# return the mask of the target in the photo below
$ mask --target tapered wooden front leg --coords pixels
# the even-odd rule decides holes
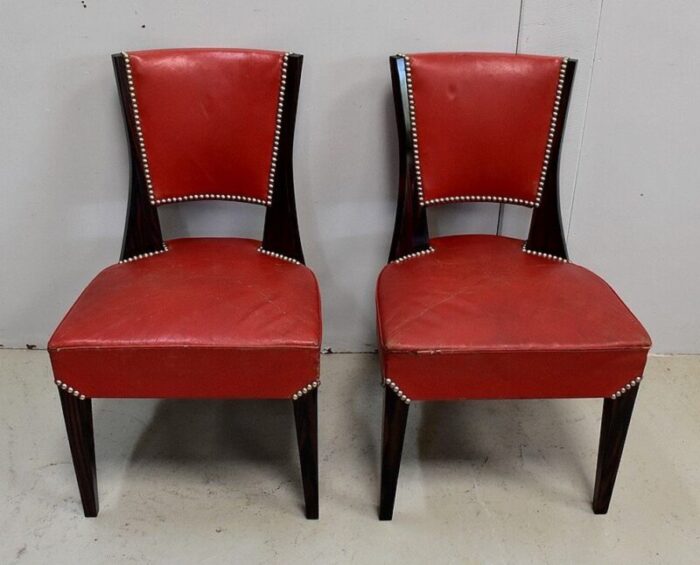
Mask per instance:
[[[293,401],[300,461],[307,519],[319,519],[319,488],[318,455],[317,395],[318,390],[314,389]]]
[[[91,400],[86,398],[82,400],[59,388],[59,392],[68,439],[85,517],[96,517],[99,510],[96,471],[94,439]]]
[[[405,403],[391,390],[387,387],[385,392],[383,426],[382,446],[381,483],[379,520],[392,520],[405,432],[409,406]]]
[[[606,398],[604,402],[595,485],[594,497],[592,506],[595,514],[607,514],[631,418],[639,386],[638,384],[617,399]]]

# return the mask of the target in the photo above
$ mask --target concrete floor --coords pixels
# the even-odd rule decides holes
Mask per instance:
[[[83,519],[59,407],[46,352],[1,350],[0,450],[0,563],[278,563],[699,563],[700,555],[700,356],[653,357],[639,396],[609,515],[595,517],[590,508],[602,401],[595,400],[422,403],[412,404],[393,523],[379,522],[376,517],[382,395],[375,356],[366,354],[327,355],[323,357],[320,395],[321,519],[314,522],[303,519],[301,487],[290,404],[282,401],[93,401],[101,511],[97,519]]]

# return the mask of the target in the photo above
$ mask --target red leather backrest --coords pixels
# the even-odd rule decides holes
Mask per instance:
[[[561,58],[521,55],[476,53],[433,53],[406,55],[409,104],[412,109],[411,122],[420,199],[425,205],[454,201],[496,201],[532,206],[538,204],[549,154],[549,139],[556,123],[566,60]]]
[[[286,53],[233,49],[175,49],[124,53],[131,97],[132,110],[136,119],[141,156],[152,203],[159,204],[176,201],[215,198],[269,204],[275,167],[286,65]]]

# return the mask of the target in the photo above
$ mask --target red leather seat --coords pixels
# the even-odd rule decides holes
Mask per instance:
[[[521,240],[485,235],[465,235],[431,239],[434,252],[385,266],[379,278],[377,288],[378,327],[383,371],[409,399],[424,400],[478,398],[608,397],[642,374],[651,340],[639,322],[605,281],[582,267],[523,253]]]
[[[607,513],[630,420],[651,343],[644,328],[610,287],[593,273],[569,262],[559,204],[559,151],[577,61],[561,57],[488,53],[420,53],[391,57],[391,71],[399,139],[399,186],[396,219],[388,265],[381,271],[376,293],[379,346],[385,389],[379,519],[392,520],[404,434],[411,400],[421,400],[602,397],[604,402],[593,505],[595,513]],[[430,238],[427,211],[434,206],[480,202],[532,207],[530,229],[525,241],[495,235],[470,235]]]
[[[321,328],[319,293],[315,277],[308,267],[259,253],[259,241],[223,238],[191,239],[168,241],[168,251],[145,259],[113,265],[104,270],[90,283],[58,327],[48,345],[56,379],[66,382],[86,397],[183,397],[288,398],[318,377]]]
[[[120,263],[105,269],[91,282],[62,321],[48,344],[85,516],[97,516],[99,510],[92,415],[92,398],[287,398],[293,406],[307,519],[318,519],[317,408],[321,327],[318,285],[312,272],[305,265],[296,212],[293,176],[293,141],[303,57],[295,53],[229,48],[201,48],[124,52],[112,57],[128,137],[131,162],[131,181]],[[160,206],[196,200],[220,200],[265,206],[262,241],[228,238],[163,240],[158,211]]]

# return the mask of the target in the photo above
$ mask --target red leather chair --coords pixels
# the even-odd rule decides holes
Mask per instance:
[[[131,187],[121,260],[101,272],[86,288],[50,338],[49,351],[62,406],[85,516],[97,516],[98,510],[91,398],[265,398],[293,400],[307,517],[318,518],[317,401],[321,329],[319,290],[313,272],[304,265],[295,207],[291,154],[303,56],[279,52],[224,49],[186,49],[132,52],[112,56],[128,133],[131,159]],[[266,206],[263,242],[237,238],[191,238],[163,241],[157,207],[171,203],[210,199],[233,201]]]
[[[595,513],[607,512],[634,403],[650,346],[650,336],[616,294],[601,278],[569,261],[560,219],[557,177],[562,132],[576,61],[551,57],[473,53],[439,53],[391,57],[391,69],[400,145],[400,179],[397,214],[389,262],[379,276],[376,296],[381,362],[385,392],[380,510],[380,519],[391,520],[409,403],[418,400],[501,399],[601,397],[605,399],[593,507]],[[492,235],[462,235],[429,239],[426,216],[428,206],[461,202],[496,202],[533,208],[527,241]]]

